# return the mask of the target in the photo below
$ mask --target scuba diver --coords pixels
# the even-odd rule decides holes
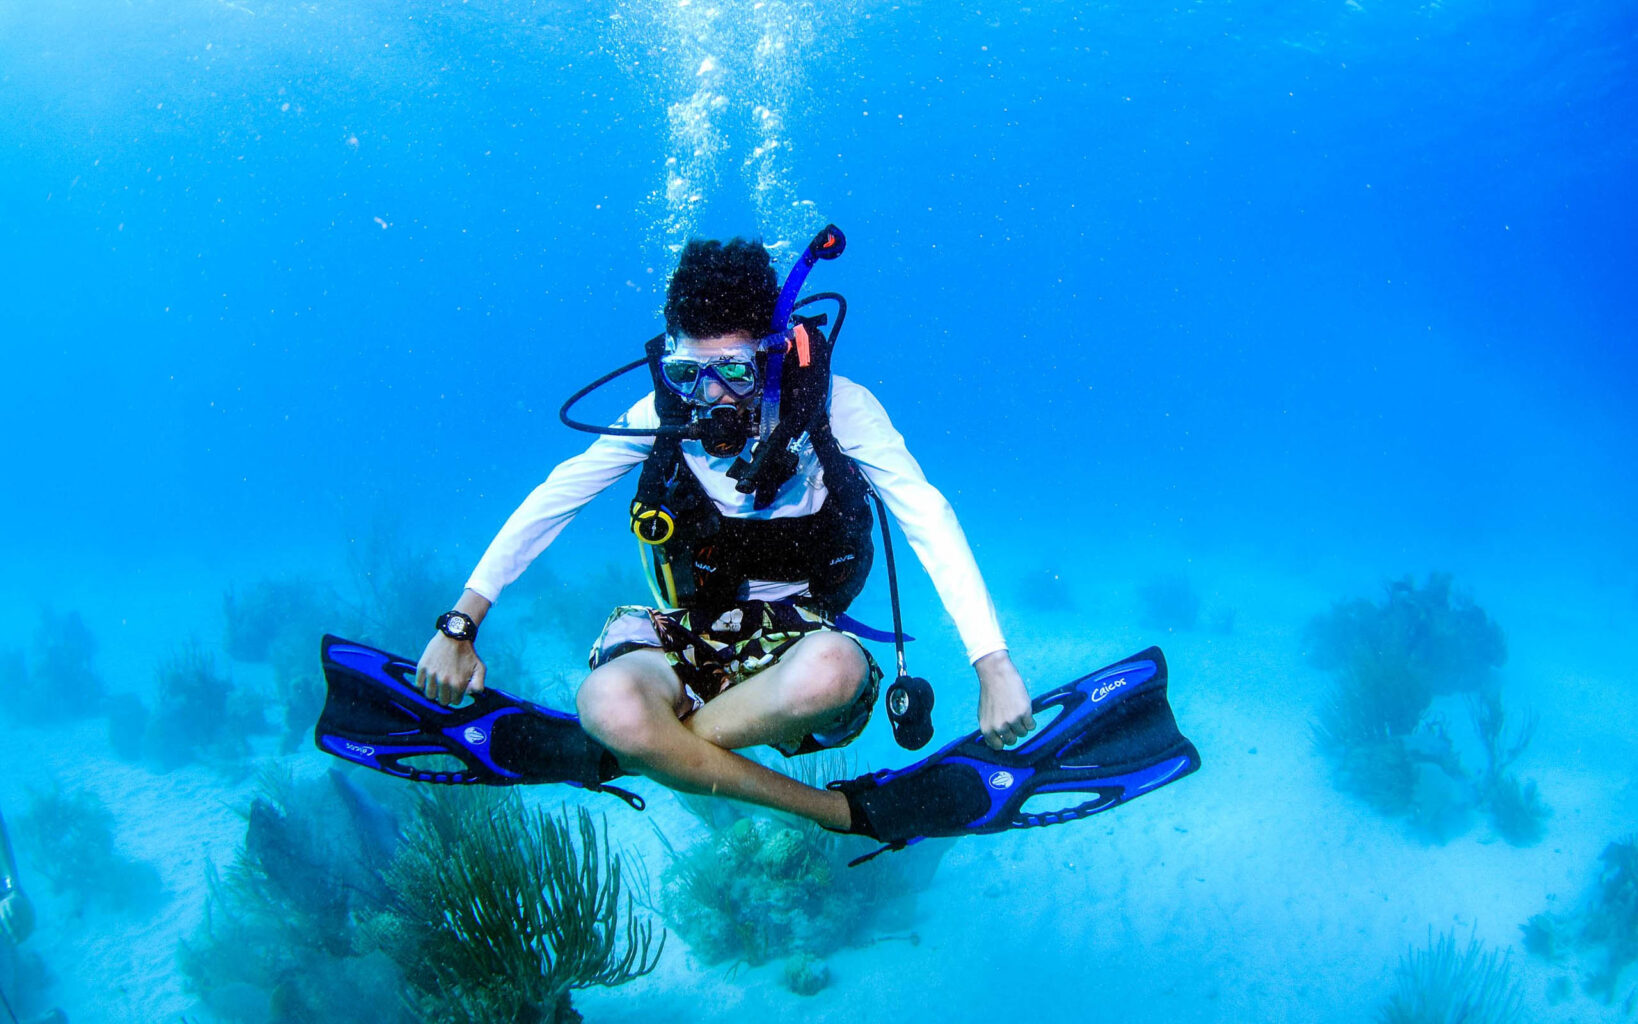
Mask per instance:
[[[874,838],[894,850],[925,839],[1058,824],[1102,812],[1195,771],[1200,758],[1172,718],[1164,656],[1154,647],[1031,700],[1010,655],[984,581],[949,502],[925,477],[878,400],[864,386],[831,373],[831,355],[846,316],[846,301],[831,291],[798,298],[809,270],[846,247],[840,231],[830,225],[809,243],[781,287],[764,246],[742,239],[688,242],[667,285],[664,332],[648,340],[642,357],[595,380],[567,400],[560,415],[566,425],[600,435],[586,451],[559,464],[505,522],[416,663],[333,635],[321,643],[328,697],[314,735],[320,750],[402,779],[445,784],[563,783],[618,796],[640,810],[643,798],[610,784],[625,774],[642,774],[676,790],[729,797],[806,817],[829,829]],[[642,547],[654,603],[614,608],[593,647],[574,716],[491,689],[474,641],[492,604],[590,500],[640,466],[629,522]],[[863,732],[884,675],[859,639],[891,640],[899,667],[885,699],[894,738],[918,750],[931,735],[932,688],[906,672],[888,510],[929,574],[978,678],[977,730],[907,768],[811,787],[735,752],[767,744],[789,757],[844,746]],[[577,421],[569,412],[586,394],[639,367],[647,369],[653,388],[610,427]],[[894,620],[891,634],[874,630],[846,616],[874,561],[872,506],[879,518]],[[833,302],[836,319],[804,310]]]
[[[783,418],[805,398],[820,412],[747,489],[748,458],[769,393],[769,332],[782,293],[767,251],[759,242],[690,241],[669,281],[665,306],[666,333],[654,348],[657,388],[623,415],[616,426],[634,432],[601,436],[583,453],[560,464],[506,521],[423,653],[416,674],[427,696],[449,706],[484,685],[485,667],[472,642],[493,601],[551,543],[585,503],[640,465],[636,525],[671,532],[659,542],[662,607],[616,608],[597,641],[577,701],[583,728],[612,752],[622,768],[687,792],[712,793],[795,813],[840,831],[854,826],[844,794],[807,786],[735,753],[740,748],[770,744],[788,755],[843,746],[864,730],[883,674],[867,650],[836,625],[836,618],[862,587],[872,558],[867,487],[881,496],[929,573],[978,676],[978,725],[993,749],[1017,742],[1033,729],[1030,698],[1009,654],[985,583],[949,503],[924,475],[874,395],[854,381],[825,373],[814,396],[781,395]],[[711,432],[700,439],[643,433],[679,421],[706,424]],[[810,361],[819,347],[817,324],[797,325]]]
[[[32,935],[35,924],[34,907],[20,885],[13,852],[3,816],[0,816],[0,1010],[4,1011],[6,1024],[19,1024],[13,1003],[18,948]],[[66,1024],[67,1017],[59,1010],[54,1009],[32,1020],[30,1024]]]
[[[15,946],[20,946],[32,934],[35,922],[32,904],[18,882],[14,856],[3,816],[0,816],[0,936]]]

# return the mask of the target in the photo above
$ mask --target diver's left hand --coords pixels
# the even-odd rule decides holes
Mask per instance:
[[[997,751],[1016,743],[1035,729],[1030,697],[1023,681],[1006,650],[1000,650],[980,658],[974,665],[980,685],[979,725],[986,744]]]
[[[21,945],[33,933],[35,921],[33,906],[22,889],[14,888],[0,899],[0,934],[9,940],[12,945]]]

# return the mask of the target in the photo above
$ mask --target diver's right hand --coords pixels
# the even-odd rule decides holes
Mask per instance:
[[[416,683],[424,696],[446,706],[459,704],[467,695],[483,692],[486,667],[469,641],[456,641],[439,631],[433,635],[417,664]]]

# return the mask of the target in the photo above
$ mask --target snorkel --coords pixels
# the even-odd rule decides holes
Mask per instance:
[[[834,225],[828,225],[809,244],[788,273],[771,319],[771,334],[765,342],[785,335],[800,292],[811,270],[820,259],[830,260],[839,257],[845,249],[845,238]],[[767,425],[770,419],[777,421],[783,381],[784,356],[791,346],[787,344],[773,348],[768,355],[767,383],[763,392],[762,416],[765,431],[771,431]],[[805,338],[798,359],[805,365],[810,358]]]
[[[807,431],[815,416],[822,412],[830,391],[830,352],[846,313],[846,303],[836,293],[821,293],[799,303],[797,297],[817,261],[835,259],[845,250],[845,238],[835,225],[827,225],[807,246],[787,276],[772,316],[772,333],[758,346],[766,350],[766,372],[758,428],[758,440],[749,462],[742,462],[729,471],[741,493],[755,493],[754,507],[762,509],[770,505],[780,484],[793,473],[797,459],[790,447]],[[838,320],[827,339],[817,331],[825,318],[799,318],[793,327],[791,321],[796,308],[826,298],[838,302]],[[787,354],[795,359],[787,366]]]
[[[828,224],[804,249],[784,281],[770,323],[770,333],[757,341],[757,359],[762,365],[762,397],[758,404],[727,404],[689,410],[688,421],[644,428],[599,425],[573,419],[571,409],[588,395],[616,379],[647,364],[651,369],[657,410],[663,402],[679,402],[661,379],[660,362],[667,350],[667,337],[663,332],[645,342],[645,355],[600,377],[573,394],[560,408],[560,419],[567,427],[589,433],[618,436],[671,436],[701,442],[711,454],[721,457],[741,452],[752,437],[757,442],[748,460],[741,458],[730,471],[742,493],[755,493],[757,508],[767,507],[783,478],[776,471],[795,464],[789,448],[807,428],[828,397],[830,352],[846,314],[846,302],[838,293],[828,292],[797,299],[816,262],[837,258],[845,248],[845,237],[837,227]],[[828,317],[799,317],[796,311],[816,301],[834,300],[839,310],[827,337],[818,330]]]

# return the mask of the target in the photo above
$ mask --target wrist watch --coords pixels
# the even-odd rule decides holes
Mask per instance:
[[[437,629],[447,637],[459,641],[474,642],[479,625],[468,615],[459,611],[449,611],[438,617],[436,624]]]

